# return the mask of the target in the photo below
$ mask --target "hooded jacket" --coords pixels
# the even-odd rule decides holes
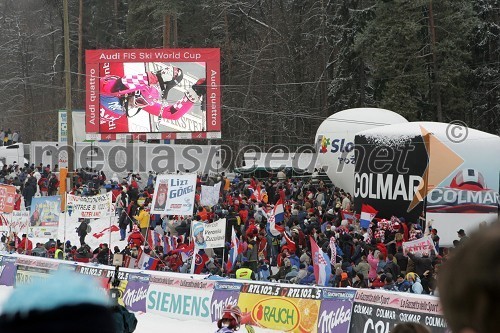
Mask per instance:
[[[296,266],[292,266],[291,270],[285,277],[285,279],[290,281],[290,280],[298,275],[298,268]]]
[[[295,277],[291,279],[291,283],[297,283],[306,277],[308,272],[307,273],[307,268],[302,268],[304,269],[300,269]]]
[[[406,277],[406,279],[407,281],[409,276],[413,276],[414,282],[408,282],[410,283],[410,287],[408,290],[409,293],[422,294],[423,292],[423,287],[421,283],[421,281],[418,275],[414,273],[408,273]]]

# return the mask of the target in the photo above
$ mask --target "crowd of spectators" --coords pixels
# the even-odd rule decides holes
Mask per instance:
[[[397,291],[430,294],[436,293],[436,272],[449,251],[440,247],[436,229],[426,228],[424,219],[409,221],[396,217],[372,221],[369,228],[361,228],[357,220],[342,218],[346,215],[354,215],[351,194],[316,178],[296,178],[282,177],[259,180],[254,178],[244,179],[240,176],[230,179],[223,174],[218,176],[198,176],[195,200],[196,206],[192,216],[161,216],[148,213],[154,191],[155,175],[152,171],[145,178],[131,172],[120,179],[114,174],[109,180],[103,172],[82,168],[73,174],[73,185],[69,193],[85,196],[112,191],[116,210],[116,223],[120,230],[120,240],[128,243],[122,250],[116,246],[112,249],[105,242],[93,250],[85,242],[92,220],[82,219],[76,231],[80,239],[80,245],[51,240],[46,243],[33,246],[16,235],[4,235],[7,250],[79,261],[93,261],[108,264],[113,253],[121,253],[136,259],[142,252],[158,259],[157,270],[188,272],[191,258],[182,254],[189,248],[192,221],[203,221],[207,224],[224,217],[227,221],[226,248],[205,250],[209,260],[203,269],[203,273],[303,284],[315,284],[309,235],[324,252],[331,256],[331,239],[335,240],[335,259],[328,285],[337,287],[378,288]],[[56,193],[59,184],[57,167],[34,165],[21,167],[14,165],[2,169],[3,182],[18,186],[17,203],[23,195],[26,208],[34,195],[51,195]],[[427,234],[431,235],[437,251],[419,256],[412,253],[403,253],[402,243],[417,239]],[[285,218],[282,224],[286,231],[274,237],[268,230],[267,221],[272,213],[274,205],[280,198],[284,204]],[[222,181],[219,203],[211,208],[199,205],[201,184],[211,185]],[[236,264],[229,269],[227,265],[233,228],[239,240],[239,253]],[[175,241],[167,251],[164,243],[148,242],[148,229]],[[468,238],[461,233],[458,246]],[[252,272],[244,275],[237,272]]]

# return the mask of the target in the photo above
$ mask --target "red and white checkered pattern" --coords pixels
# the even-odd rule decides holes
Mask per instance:
[[[384,230],[377,229],[374,234],[375,238],[376,238],[380,239],[382,243],[384,242],[385,238],[385,234]]]
[[[122,79],[122,83],[126,86],[131,89],[138,89],[138,86],[142,86],[149,85],[149,82],[148,77],[146,73],[142,74],[137,74],[124,76]]]

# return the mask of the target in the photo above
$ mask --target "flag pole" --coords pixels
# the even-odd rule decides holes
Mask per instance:
[[[109,222],[109,244],[108,249],[112,254],[111,249],[111,241],[112,229],[111,231],[112,225],[112,216],[110,213]],[[109,255],[108,258],[108,264],[111,265],[113,260],[112,255]]]
[[[64,231],[63,239],[64,237],[63,250],[63,260],[66,252],[66,227],[67,221],[66,217],[67,207],[67,203],[66,190],[64,193],[64,208],[63,217],[64,229],[63,233]],[[57,248],[57,243],[56,246]]]
[[[225,257],[225,253],[226,247],[224,244],[223,250],[221,264],[221,271],[223,277],[224,274],[224,269]]]
[[[191,264],[190,273],[190,274],[194,274],[195,268],[196,259],[196,255],[198,251],[198,246],[197,248],[196,242],[193,251],[193,255]]]
[[[110,221],[109,222],[109,244],[108,248],[109,252],[114,253],[112,252],[111,251],[111,244],[112,226],[112,219],[114,215],[111,213],[112,209],[111,210],[112,204],[112,195],[110,191],[108,195],[109,196],[109,200],[110,208],[108,212]],[[112,265],[113,260],[112,255],[109,255],[108,262],[109,265]]]
[[[26,226],[26,238],[25,245],[24,254],[26,254],[28,242],[29,227],[30,223],[28,222]],[[11,222],[12,224],[13,216],[13,212],[10,213]]]

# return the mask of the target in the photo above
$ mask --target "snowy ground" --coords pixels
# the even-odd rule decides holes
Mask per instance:
[[[142,333],[159,332],[164,331],[167,326],[171,332],[177,329],[189,332],[215,332],[217,328],[215,323],[210,324],[205,322],[197,321],[183,321],[168,318],[154,314],[146,313],[135,313],[139,323],[135,333]],[[100,243],[108,243],[110,248],[117,246],[122,250],[126,245],[127,241],[120,241],[119,231],[109,234],[110,218],[103,218],[96,220],[92,220],[91,224],[92,230],[91,234],[87,235],[85,241],[89,244],[92,249],[98,247]],[[65,219],[61,216],[61,223],[59,227],[59,238],[62,242],[64,239],[70,240],[72,245],[79,246],[79,238],[75,230],[79,224],[77,218],[66,216],[66,229],[62,222]],[[4,301],[6,300],[13,289],[12,287],[0,286],[0,314]],[[254,328],[257,333],[275,333],[279,331]],[[36,238],[32,238],[33,244],[37,242],[41,242],[45,243],[48,239]],[[117,217],[112,217],[110,222],[117,226]],[[241,328],[239,332],[246,332],[245,328]]]

